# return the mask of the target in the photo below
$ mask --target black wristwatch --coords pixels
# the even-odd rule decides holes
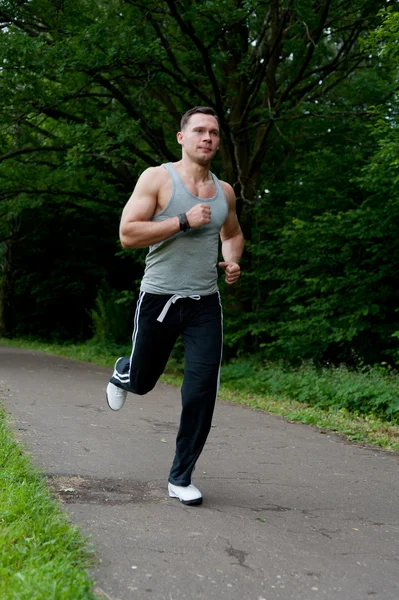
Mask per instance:
[[[180,213],[179,216],[180,230],[184,232],[186,232],[190,230],[191,228],[189,222],[187,218],[186,213]]]

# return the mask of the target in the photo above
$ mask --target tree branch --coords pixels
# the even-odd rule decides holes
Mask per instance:
[[[39,133],[45,137],[51,138],[57,140],[58,138],[59,137],[52,132],[50,132],[35,124],[26,119],[21,121],[21,124],[25,126],[29,127],[38,133]]]
[[[206,72],[210,80],[215,99],[215,105],[216,111],[220,118],[221,118],[224,113],[224,104],[211,62],[210,57],[204,45],[198,37],[191,23],[184,21],[177,9],[176,4],[174,0],[166,0],[170,10],[170,13],[177,22],[180,27],[182,32],[186,34],[192,41],[200,53],[205,67]]]
[[[72,198],[80,198],[83,200],[87,200],[96,204],[100,204],[106,206],[115,207],[115,202],[104,199],[98,199],[98,197],[93,198],[93,195],[85,194],[83,192],[79,192],[68,190],[50,189],[52,188],[44,189],[15,188],[17,189],[1,192],[0,193],[0,201],[12,198],[21,194],[32,195],[49,195],[53,197],[58,196],[64,196]]]
[[[319,41],[326,22],[330,6],[332,0],[325,0],[324,5],[322,8],[318,26],[314,35],[314,39],[309,46],[306,56],[296,75],[283,92],[276,107],[276,112],[278,112],[279,108],[286,100],[290,93],[302,80],[305,72],[312,59],[316,45]]]
[[[27,147],[22,149],[16,150],[0,157],[0,163],[4,161],[15,157],[16,156],[30,153],[47,151],[64,152],[73,146],[69,145],[65,145],[63,146],[43,146]]]
[[[302,114],[296,115],[286,115],[271,119],[263,120],[258,121],[240,130],[240,132],[244,132],[249,131],[268,124],[271,120],[274,123],[278,122],[291,121],[306,119],[310,118],[329,119],[333,119],[343,117],[343,116],[356,118],[359,117],[368,117],[369,113],[366,111],[352,112],[354,111],[339,111],[332,113],[331,112],[327,115],[308,111]]]
[[[93,79],[102,85],[111,92],[126,110],[131,117],[137,121],[141,121],[142,118],[139,112],[135,109],[133,105],[117,86],[116,86],[109,80],[98,74]],[[150,128],[146,128],[143,123],[142,131],[143,129],[144,138],[157,154],[159,152],[166,158],[172,158],[172,156],[164,141],[162,132],[159,130],[154,130]]]

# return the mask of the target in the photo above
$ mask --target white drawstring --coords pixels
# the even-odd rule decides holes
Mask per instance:
[[[200,300],[202,296],[196,295],[184,296],[176,294],[175,294],[167,301],[162,311],[156,320],[162,323],[168,311],[172,304],[174,304],[177,300],[185,298],[190,298],[194,300]]]

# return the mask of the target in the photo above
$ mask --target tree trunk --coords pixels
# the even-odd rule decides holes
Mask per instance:
[[[9,338],[13,336],[14,328],[15,327],[13,313],[14,280],[12,268],[12,257],[13,241],[11,240],[4,242],[5,252],[4,250],[2,269],[2,275],[0,283],[0,336]]]

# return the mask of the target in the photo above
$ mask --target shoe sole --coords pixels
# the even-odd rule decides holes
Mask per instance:
[[[169,494],[169,497],[179,499],[183,504],[191,506],[198,505],[202,504],[203,500],[203,498],[202,497],[191,500],[187,500],[187,501],[180,499],[177,495],[173,495]]]
[[[198,505],[202,504],[203,500],[204,499],[201,498],[197,499],[189,501],[180,500],[183,504],[191,506]]]

